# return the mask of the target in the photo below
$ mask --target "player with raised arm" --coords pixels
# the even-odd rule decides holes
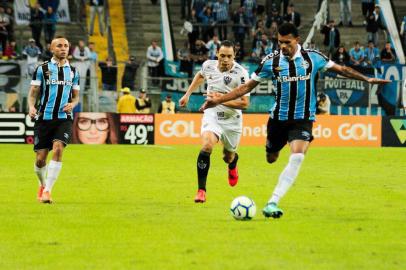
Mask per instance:
[[[223,159],[228,165],[228,180],[230,186],[235,186],[238,181],[238,172],[237,167],[238,155],[236,152],[240,139],[242,131],[242,114],[241,110],[247,108],[249,104],[249,93],[238,98],[217,105],[204,111],[201,130],[202,147],[197,159],[198,191],[194,201],[202,203],[206,202],[206,185],[207,177],[210,165],[210,156],[215,145],[220,139],[224,146],[223,151]],[[192,82],[184,96],[178,101],[181,107],[187,106],[191,93],[206,81],[207,83],[207,93],[215,93],[219,95],[230,92],[234,88],[245,83],[249,78],[248,72],[240,65],[234,61],[235,53],[233,42],[228,41],[223,41],[217,51],[217,56],[218,60],[208,60],[204,62],[201,69],[195,76]]]
[[[52,40],[51,49],[53,56],[50,61],[45,62],[37,67],[33,75],[28,101],[29,109],[29,115],[35,120],[34,131],[34,150],[36,153],[36,160],[34,165],[34,169],[39,181],[40,185],[37,196],[39,201],[43,203],[52,203],[51,194],[52,188],[59,175],[62,165],[62,156],[64,148],[69,142],[72,134],[72,111],[79,101],[79,74],[77,70],[68,63],[67,59],[69,48],[69,44],[67,38],[59,37]],[[47,157],[50,150],[54,152],[48,166],[46,166]],[[39,107],[36,108],[37,99],[39,99]]]
[[[276,102],[270,110],[270,116],[267,127],[266,156],[268,162],[272,163],[276,161],[282,148],[289,142],[290,153],[289,162],[280,175],[278,182],[270,198],[263,211],[265,217],[280,218],[284,212],[278,207],[278,203],[295,181],[309,145],[313,139],[312,132],[312,126],[315,118],[317,95],[315,87],[315,77],[318,72],[327,70],[335,72],[345,77],[364,81],[374,84],[383,84],[390,81],[374,78],[369,78],[349,67],[337,65],[321,53],[315,50],[305,50],[298,44],[299,40],[298,30],[293,24],[285,23],[278,28],[278,41],[280,50],[266,56],[258,68],[247,83],[238,87],[226,95],[218,96],[209,94],[201,110],[213,107],[229,100],[233,100],[250,92],[261,82],[268,80],[272,80],[277,89]]]

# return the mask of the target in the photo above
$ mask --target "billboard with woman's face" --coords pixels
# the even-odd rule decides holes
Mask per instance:
[[[72,143],[83,144],[119,144],[119,126],[117,114],[113,113],[99,112],[100,113],[80,112],[75,114],[73,125],[73,130]]]

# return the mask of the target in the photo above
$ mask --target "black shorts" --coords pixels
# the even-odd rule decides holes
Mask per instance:
[[[269,118],[267,126],[267,130],[266,153],[272,153],[279,152],[286,144],[288,142],[295,140],[300,140],[307,141],[311,142],[313,140],[312,131],[313,121],[309,120],[298,120],[280,121]]]
[[[34,151],[45,149],[52,150],[53,146],[53,142],[56,140],[60,141],[66,146],[70,141],[72,134],[72,120],[63,120],[57,119],[59,120],[47,120],[37,121],[34,126]]]

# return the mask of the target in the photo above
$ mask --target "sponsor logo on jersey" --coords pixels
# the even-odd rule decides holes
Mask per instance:
[[[287,76],[279,76],[277,77],[277,81],[282,83],[287,82],[291,82],[305,80],[309,80],[311,76],[309,73],[308,75],[294,76],[291,77]]]
[[[71,86],[73,85],[72,81],[62,81],[54,79],[47,79],[46,81],[46,85],[66,85]]]

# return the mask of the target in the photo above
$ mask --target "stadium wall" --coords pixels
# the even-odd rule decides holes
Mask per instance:
[[[86,142],[80,140],[80,132],[77,120],[80,114],[75,115],[72,143],[141,144],[172,145],[201,145],[200,136],[201,114],[177,114],[173,115],[157,114],[125,114],[107,113],[102,117],[109,120],[109,130],[97,131],[103,140]],[[385,146],[406,147],[406,117],[357,116],[319,116],[314,124],[313,131],[314,140],[312,144],[316,146],[361,147],[376,147]],[[23,113],[0,113],[0,143],[25,143],[32,144],[34,140],[33,128],[34,124],[29,116]],[[259,114],[245,114],[244,118],[241,145],[264,146],[266,137],[266,125],[269,115]],[[87,117],[92,114],[87,113]],[[100,117],[100,113],[96,114]]]

